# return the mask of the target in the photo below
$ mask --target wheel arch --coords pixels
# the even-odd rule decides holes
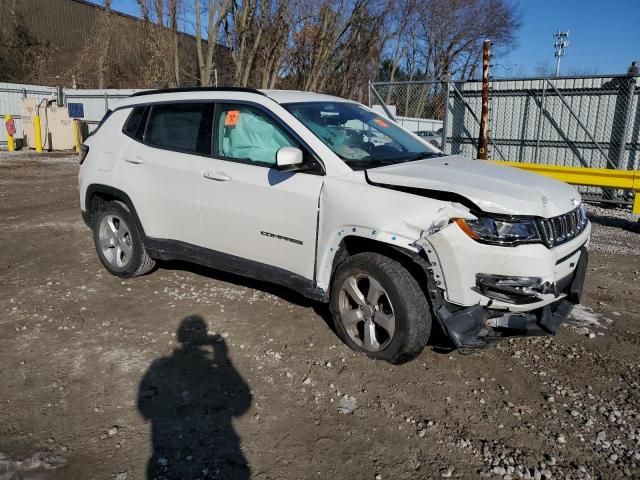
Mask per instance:
[[[380,254],[390,258],[401,264],[416,280],[428,299],[428,277],[429,259],[424,251],[419,252],[415,252],[401,247],[377,240],[357,235],[348,235],[341,240],[334,256],[331,268],[331,276],[327,293],[330,295],[331,284],[337,269],[342,262],[351,256],[361,253],[367,252]]]
[[[111,186],[100,184],[92,184],[87,187],[85,195],[85,206],[86,210],[83,214],[85,221],[89,227],[93,227],[93,222],[95,215],[100,207],[106,203],[113,201],[119,201],[125,204],[129,210],[143,239],[146,238],[142,224],[132,201],[128,195],[123,191]]]

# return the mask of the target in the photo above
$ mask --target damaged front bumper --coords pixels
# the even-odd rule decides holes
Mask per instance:
[[[569,315],[574,305],[580,302],[588,260],[588,251],[582,246],[578,263],[571,275],[551,285],[540,284],[537,280],[525,277],[507,282],[503,279],[495,277],[478,283],[495,294],[509,296],[513,302],[514,296],[523,304],[552,289],[558,300],[527,312],[522,311],[516,312],[493,309],[487,306],[477,305],[460,309],[445,301],[437,288],[430,289],[436,318],[445,332],[457,348],[481,348],[502,337],[515,336],[537,336],[555,334],[559,326]]]

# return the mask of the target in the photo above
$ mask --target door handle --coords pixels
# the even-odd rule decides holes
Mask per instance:
[[[218,172],[207,171],[203,172],[203,177],[211,180],[218,181],[230,181],[231,177],[219,172]]]
[[[142,164],[144,163],[144,159],[143,159],[139,156],[135,156],[133,157],[125,157],[124,160],[125,161],[129,163],[136,164]]]

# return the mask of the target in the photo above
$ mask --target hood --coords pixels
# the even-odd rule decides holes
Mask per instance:
[[[366,170],[367,176],[372,183],[393,186],[406,187],[452,193],[465,197],[486,212],[511,215],[532,215],[548,218],[563,214],[575,208],[580,201],[580,196],[575,188],[563,182],[512,167],[498,165],[480,160],[472,160],[459,156],[447,156],[381,167]]]

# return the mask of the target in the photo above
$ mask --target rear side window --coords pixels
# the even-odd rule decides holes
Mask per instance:
[[[129,136],[141,141],[143,136],[147,110],[145,106],[140,106],[133,109],[128,118],[122,131]]]
[[[156,105],[151,107],[144,137],[144,142],[158,147],[178,151],[208,155],[211,154],[213,109],[213,104],[209,103],[178,104]]]

